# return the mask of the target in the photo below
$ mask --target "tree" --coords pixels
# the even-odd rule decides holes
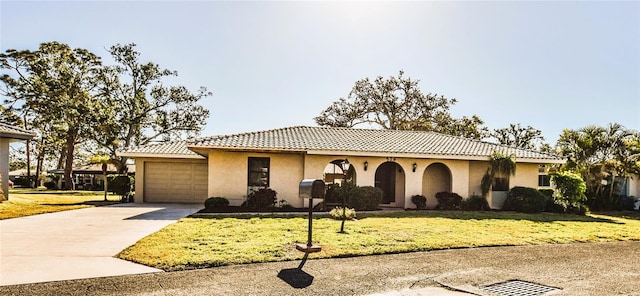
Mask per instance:
[[[519,124],[511,124],[506,128],[496,129],[491,133],[491,137],[495,138],[499,143],[505,145],[512,146],[524,149],[535,149],[544,139],[541,131],[534,128],[530,126],[524,127]]]
[[[153,141],[161,140],[165,141],[182,137],[197,135],[203,127],[209,115],[209,111],[197,103],[202,99],[212,94],[203,87],[196,94],[192,93],[183,86],[164,86],[161,81],[170,76],[176,76],[177,72],[164,69],[152,62],[144,63],[140,62],[140,53],[135,50],[135,44],[122,45],[118,44],[111,47],[109,51],[116,62],[115,66],[103,67],[98,76],[101,82],[99,93],[102,99],[103,115],[98,120],[92,137],[98,144],[109,152],[120,174],[126,170],[126,158],[115,155],[117,149],[134,145],[143,145]]]
[[[107,201],[108,182],[107,178],[107,174],[108,164],[112,162],[110,156],[106,155],[94,155],[91,159],[91,163],[96,164],[101,164],[101,168],[103,173],[103,179],[104,197],[104,201]]]
[[[616,177],[628,177],[632,174],[640,172],[640,164],[634,157],[640,150],[640,134],[636,131],[627,129],[616,123],[611,123],[607,127],[591,126],[584,127],[577,130],[564,130],[559,139],[556,146],[559,153],[568,159],[563,169],[575,171],[580,174],[586,183],[586,193],[589,198],[592,207],[609,209],[614,206],[615,201],[613,195],[616,184]],[[609,186],[607,191],[605,186]]]
[[[21,51],[10,49],[0,56],[0,63],[3,69],[13,71],[15,77],[7,74],[2,76],[5,91],[4,95],[8,98],[5,104],[16,110],[21,110],[27,122],[31,123],[33,127],[42,131],[50,130],[56,134],[42,136],[46,139],[53,135],[62,137],[64,145],[60,154],[60,166],[64,160],[64,176],[66,189],[72,189],[71,173],[74,159],[76,145],[83,142],[91,131],[91,125],[96,119],[95,115],[103,113],[93,93],[95,86],[94,78],[101,66],[100,58],[85,49],[73,49],[67,45],[56,42],[42,43],[36,51],[25,50]]]
[[[320,116],[313,118],[319,126],[352,127],[366,123],[376,125],[383,129],[436,131],[455,135],[468,136],[479,139],[485,136],[487,129],[482,127],[483,121],[475,115],[458,119],[452,118],[449,112],[450,107],[456,103],[456,99],[450,99],[430,93],[424,94],[418,86],[419,81],[404,76],[404,71],[400,70],[397,77],[392,76],[386,79],[379,75],[373,82],[368,77],[357,81],[347,97],[341,98],[322,111]]]
[[[481,181],[481,187],[483,195],[485,198],[494,185],[496,178],[507,179],[509,178],[509,176],[515,175],[516,169],[516,161],[514,155],[506,155],[498,151],[494,151],[490,157],[489,166]]]

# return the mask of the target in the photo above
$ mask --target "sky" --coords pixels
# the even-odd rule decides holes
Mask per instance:
[[[419,80],[423,93],[432,93],[459,100],[450,111],[456,117],[478,115],[490,129],[503,128],[514,122],[541,130],[548,143],[554,144],[562,130],[617,122],[630,129],[640,130],[640,1],[591,1],[481,2],[477,1],[381,2],[307,2],[127,1],[0,1],[0,49],[36,49],[41,42],[56,41],[92,51],[109,64],[108,46],[135,42],[143,62],[149,61],[178,72],[178,76],[164,82],[169,85],[183,85],[194,91],[203,85],[215,94],[201,102],[211,113],[202,136],[236,133],[302,125],[315,126],[314,118],[334,101],[346,96],[358,79],[396,76],[402,68],[406,76]]]

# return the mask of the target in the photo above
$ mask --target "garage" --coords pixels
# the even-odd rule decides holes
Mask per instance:
[[[168,202],[191,203],[203,203],[207,197],[208,189],[208,166],[206,160],[187,160],[179,162],[159,161],[144,161],[144,183],[143,198],[144,202]]]

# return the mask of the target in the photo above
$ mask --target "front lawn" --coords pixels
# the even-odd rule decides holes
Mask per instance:
[[[44,191],[32,189],[13,189],[9,191],[9,200],[0,203],[0,220],[34,215],[38,214],[56,212],[76,209],[116,203],[121,197],[113,195],[107,195],[109,202],[104,202],[104,193],[97,191],[66,191],[48,190]]]
[[[581,216],[545,213],[541,214],[523,214],[507,212],[463,212],[416,211],[393,213],[374,213],[355,221],[346,221],[346,234],[337,233],[341,222],[328,218],[314,218],[314,242],[322,246],[322,252],[310,254],[310,258],[324,258],[421,251],[454,248],[559,243],[640,240],[640,217],[636,212],[627,216],[612,214]],[[295,250],[294,244],[307,242],[307,219],[303,217],[250,217],[185,218],[143,239],[121,252],[117,257],[170,271],[247,263],[302,259],[303,253]]]

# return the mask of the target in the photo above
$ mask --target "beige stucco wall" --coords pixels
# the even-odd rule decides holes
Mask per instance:
[[[298,198],[298,186],[303,177],[304,158],[302,154],[294,153],[269,153],[235,152],[220,151],[212,150],[209,154],[209,196],[218,196],[227,198],[231,205],[239,205],[246,201],[247,194],[248,162],[249,157],[270,157],[269,187],[277,192],[279,200],[283,199],[293,206],[298,207],[303,207],[302,200]],[[319,171],[322,174],[324,167]]]
[[[640,197],[640,176],[638,175],[632,175],[630,179],[629,178],[628,191],[628,196]]]
[[[278,192],[278,199],[283,199],[293,206],[298,207],[306,206],[305,202],[298,198],[298,186],[301,179],[322,179],[325,167],[332,161],[345,159],[345,156],[307,155],[300,153],[280,153],[236,152],[211,150],[208,155],[208,195],[226,197],[232,205],[240,205],[247,199],[248,157],[270,157],[270,187]],[[396,201],[393,206],[413,209],[415,205],[410,200],[411,196],[423,193],[425,182],[429,183],[424,177],[426,168],[433,163],[442,163],[451,172],[451,186],[450,190],[466,198],[474,194],[481,195],[480,183],[489,162],[458,160],[372,157],[356,156],[347,156],[355,172],[356,186],[375,186],[375,174],[378,167],[388,161],[396,162],[402,169],[402,174],[397,174],[396,193]],[[538,173],[538,164],[518,163],[515,177],[511,176],[510,187],[517,186],[537,187]],[[181,162],[198,160],[180,159],[136,158],[136,175],[144,176],[144,161],[170,161]],[[136,180],[136,202],[141,202],[144,195],[144,179],[138,176]],[[428,207],[433,208],[437,203],[434,197],[428,197]],[[634,184],[630,185],[631,189],[640,187],[636,179]],[[364,162],[368,162],[368,170],[364,170]],[[415,173],[413,169],[414,162],[417,167]]]

